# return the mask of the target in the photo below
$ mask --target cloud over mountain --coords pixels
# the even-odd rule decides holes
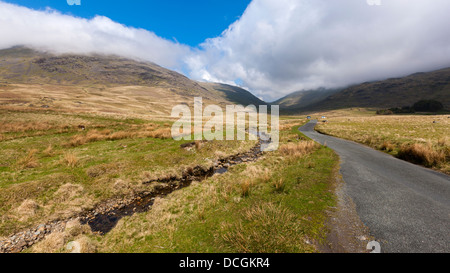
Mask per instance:
[[[368,5],[366,0],[253,0],[239,20],[234,23],[218,37],[207,40],[196,49],[161,38],[150,31],[128,27],[100,15],[90,20],[66,15],[53,10],[37,11],[0,1],[0,48],[22,45],[64,53],[96,53],[115,54],[154,62],[163,66],[181,71],[194,79],[230,83],[236,82],[249,88],[256,95],[268,100],[277,98],[297,90],[324,87],[338,87],[360,82],[381,79],[450,66],[450,36],[448,30],[450,23],[450,0],[381,0],[382,6]]]
[[[274,98],[296,90],[324,87],[336,87],[350,84],[450,66],[450,36],[448,32],[450,1],[442,0],[423,1],[419,0],[383,0],[381,6],[371,6],[364,0],[341,0],[337,1],[321,0],[254,0],[240,19],[232,25],[219,37],[207,40],[189,61],[193,77],[226,81],[240,80],[247,86],[266,98]]]
[[[10,4],[0,1],[0,44],[0,48],[6,48],[18,45],[23,45],[45,50],[49,50],[58,53],[93,53],[114,54],[127,57],[151,61],[166,67],[181,67],[181,61],[190,50],[188,46],[181,45],[164,39],[147,30],[128,27],[113,21],[106,17],[97,16],[89,20],[62,14],[57,11],[49,9],[42,11],[33,10],[28,8]]]

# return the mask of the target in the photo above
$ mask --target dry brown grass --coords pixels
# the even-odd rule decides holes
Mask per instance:
[[[406,144],[401,146],[398,152],[398,157],[405,160],[415,163],[421,164],[428,167],[438,166],[439,165],[445,163],[446,159],[446,154],[442,151],[438,151],[434,149],[430,143],[426,145],[418,143],[410,144],[410,145]]]
[[[329,116],[329,123],[324,124],[320,124],[316,127],[318,131],[331,135],[365,144],[373,148],[385,151],[404,160],[432,168],[445,173],[450,173],[450,143],[449,138],[450,132],[449,128],[450,120],[447,115],[400,115],[384,116],[374,115],[368,112],[363,115],[358,115],[348,112],[341,112],[339,116],[337,111],[333,117],[331,114],[323,114]]]
[[[77,218],[66,223],[66,226],[64,232],[70,236],[73,237],[75,237],[83,234],[87,234],[91,232],[90,227],[87,225],[82,225],[80,221]]]
[[[44,131],[52,129],[56,127],[57,126],[44,122],[35,122],[37,121],[30,122],[22,121],[24,122],[18,121],[12,121],[14,122],[6,121],[0,121],[0,132],[5,133],[15,133],[19,132],[36,131]]]
[[[168,139],[172,138],[171,129],[172,128],[158,128],[160,129],[155,129],[157,130],[143,132],[138,135],[141,137],[159,138],[161,139]]]
[[[393,144],[389,141],[385,141],[380,145],[379,149],[382,150],[390,152],[392,151],[396,148],[394,144]]]
[[[70,200],[74,198],[80,194],[83,190],[83,188],[81,185],[77,185],[69,183],[62,185],[54,194],[55,197],[54,200],[56,202],[62,203]]]
[[[119,131],[120,132],[115,132],[110,135],[105,139],[109,140],[117,140],[133,138],[136,136],[136,133],[131,132]]]
[[[24,201],[23,201],[21,205],[17,208],[17,212],[20,217],[22,217],[22,219],[26,219],[29,217],[34,216],[37,212],[40,206],[33,200],[28,199]]]
[[[66,225],[64,231],[58,231],[54,232],[49,235],[42,241],[38,243],[31,249],[33,253],[66,253],[70,252],[77,253],[95,253],[97,248],[97,244],[90,239],[87,235],[92,234],[92,233],[88,225],[81,225],[80,220],[70,220]]]
[[[142,131],[139,130],[135,131],[123,131],[111,132],[111,130],[92,130],[84,134],[80,134],[73,136],[70,140],[65,146],[71,147],[75,147],[83,145],[89,143],[93,142],[109,140],[113,141],[117,140],[137,138],[152,138],[167,139],[172,138],[171,132],[171,128],[161,128],[151,131],[144,130]],[[150,126],[151,128],[154,126]]]
[[[70,141],[66,144],[66,146],[73,147],[75,147],[86,144],[86,137],[82,135],[75,135],[77,136],[73,136]]]
[[[438,140],[438,145],[442,147],[444,147],[448,149],[450,148],[450,138],[446,136],[444,137],[443,137],[439,139]]]
[[[100,130],[102,131],[96,130],[92,130],[88,132],[85,137],[85,142],[94,142],[103,140],[107,138],[111,133],[111,131],[109,130]]]
[[[273,186],[275,192],[284,192],[285,188],[285,186],[286,186],[284,181],[283,178],[281,178],[276,180],[272,183],[272,187]]]
[[[280,145],[279,151],[282,155],[296,158],[304,156],[311,153],[312,152],[319,147],[320,147],[320,145],[313,141],[300,141],[302,142],[294,143],[288,143],[281,146]]]
[[[64,153],[62,160],[63,163],[69,167],[73,168],[77,166],[79,162],[79,159],[75,153],[69,151],[69,152]]]
[[[42,153],[44,156],[49,157],[53,156],[54,154],[53,146],[50,144]]]
[[[195,144],[196,150],[200,150],[202,146],[202,142],[197,140],[196,142],[195,140]]]
[[[75,242],[79,244],[80,248],[80,253],[96,253],[97,249],[97,245],[95,241],[92,240],[88,237],[86,236],[82,236],[75,241]]]
[[[250,195],[251,191],[251,189],[254,184],[253,180],[249,179],[245,179],[244,181],[240,182],[239,187],[240,185],[241,195],[242,197],[246,197]]]
[[[29,150],[26,156],[21,158],[17,160],[16,165],[19,169],[31,168],[35,168],[39,165],[38,161],[36,157],[36,153],[38,153],[38,150],[36,149],[33,149]]]
[[[38,253],[53,253],[57,252],[62,251],[65,245],[66,239],[67,241],[67,236],[65,233],[61,232],[54,232],[49,235],[42,241],[37,244],[33,247],[33,252]]]

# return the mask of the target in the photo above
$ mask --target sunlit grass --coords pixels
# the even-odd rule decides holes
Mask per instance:
[[[398,115],[388,116],[366,115],[362,116],[353,114],[340,116],[335,113],[330,116],[327,123],[319,123],[317,130],[324,133],[335,136],[359,142],[389,153],[400,158],[438,170],[446,173],[450,173],[450,149],[448,137],[450,134],[450,118],[446,115]]]

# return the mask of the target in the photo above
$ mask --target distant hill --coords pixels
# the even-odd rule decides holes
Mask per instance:
[[[227,100],[237,104],[240,104],[245,106],[250,105],[266,105],[267,103],[261,100],[248,91],[239,87],[229,85],[225,84],[215,83],[205,83],[200,83],[200,85],[206,89],[211,92],[217,92]]]
[[[173,106],[182,103],[192,105],[194,97],[202,97],[205,104],[210,103],[225,105],[236,103],[247,105],[260,101],[248,91],[230,86],[218,84],[205,84],[194,81],[178,73],[149,62],[142,62],[128,59],[117,56],[95,55],[78,55],[70,54],[58,55],[38,51],[24,47],[16,47],[8,49],[0,50],[0,105],[54,108],[66,108],[83,111],[119,112],[136,111],[141,114],[149,113],[167,115]]]
[[[290,94],[272,103],[272,104],[279,105],[281,109],[285,111],[288,110],[293,111],[300,110],[321,101],[325,99],[331,95],[337,93],[343,89],[327,89],[321,88],[323,89],[312,90],[298,91]]]
[[[431,72],[421,73],[416,73],[409,76],[359,84],[343,89],[309,105],[305,105],[305,101],[314,99],[310,99],[304,94],[298,99],[298,103],[291,103],[287,104],[284,98],[285,112],[303,112],[317,110],[326,110],[356,107],[379,108],[388,108],[410,106],[421,100],[435,100],[441,102],[447,110],[450,109],[450,68],[447,68]],[[322,95],[319,90],[317,97]],[[296,97],[295,93],[289,96]]]
[[[195,82],[180,74],[149,62],[140,62],[115,56],[88,55],[73,55],[69,54],[61,55],[55,55],[36,51],[28,48],[20,47],[16,47],[10,49],[0,50],[0,79],[12,83],[45,84],[78,85],[95,85],[116,86],[120,85],[149,86],[169,87],[181,95],[189,94],[202,95],[207,95],[207,91]]]

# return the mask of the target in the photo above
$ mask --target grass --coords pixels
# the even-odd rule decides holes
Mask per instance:
[[[450,120],[447,115],[405,115],[383,116],[375,115],[373,111],[359,111],[346,111],[320,114],[327,116],[328,123],[320,123],[316,129],[323,133],[355,141],[386,152],[399,158],[437,170],[445,173],[450,174],[450,144],[449,140],[450,130]]]
[[[234,166],[225,174],[212,177],[201,183],[195,183],[189,187],[175,192],[163,199],[157,199],[151,211],[122,219],[112,232],[103,237],[97,237],[100,252],[161,252],[165,253],[180,252],[224,252],[255,253],[317,252],[316,243],[325,240],[327,232],[324,224],[327,218],[326,211],[335,205],[334,190],[334,177],[337,165],[337,157],[330,149],[318,146],[301,156],[283,155],[279,152],[267,154],[258,162]],[[296,130],[296,125],[292,130],[282,131],[282,139],[285,145],[289,139],[302,142],[305,140],[296,140],[296,136],[303,138]],[[315,168],[310,167],[310,161],[315,162]]]
[[[310,153],[320,145],[313,141],[303,141],[305,142],[291,143],[285,144],[280,147],[279,150],[282,155],[291,157],[296,158],[301,157],[305,155]]]
[[[181,144],[187,141],[177,142],[167,136],[171,126],[171,121],[149,120],[119,117],[113,118],[95,115],[52,112],[15,111],[9,110],[1,113],[0,120],[13,124],[26,121],[49,124],[49,128],[37,127],[27,130],[9,128],[3,131],[6,137],[0,144],[0,236],[6,236],[31,226],[49,221],[74,215],[85,209],[90,209],[98,203],[115,196],[128,195],[145,189],[141,182],[153,177],[171,174],[181,174],[184,169],[198,165],[210,166],[215,158],[245,151],[254,145],[255,141],[215,141],[203,143],[201,149],[188,150],[179,148]],[[31,217],[23,218],[16,210],[26,200],[31,200],[37,203],[40,209]],[[63,194],[65,185],[73,185],[75,196]],[[81,123],[86,127],[83,131],[77,127]]]
[[[66,152],[63,156],[63,163],[65,163],[68,167],[75,168],[79,161],[78,157],[74,153],[70,152]]]
[[[305,120],[287,118],[281,120],[280,151],[267,153],[259,161],[231,167],[227,173],[214,176],[200,183],[194,182],[191,186],[175,192],[164,198],[157,198],[151,211],[123,218],[111,232],[104,236],[93,235],[86,227],[81,227],[58,232],[31,248],[26,252],[68,252],[65,244],[75,240],[85,247],[86,252],[317,252],[316,244],[326,239],[327,231],[324,224],[327,218],[327,210],[335,206],[334,189],[334,177],[337,165],[337,156],[329,149],[313,143],[296,130]],[[65,219],[108,199],[146,190],[150,187],[141,183],[156,177],[179,175],[198,165],[209,166],[216,159],[249,150],[256,141],[226,141],[196,142],[193,149],[182,149],[179,145],[186,142],[177,142],[164,136],[172,122],[149,120],[114,118],[100,116],[53,112],[44,113],[18,112],[8,110],[6,119],[14,121],[29,118],[50,124],[52,129],[20,130],[3,132],[7,138],[0,142],[0,171],[0,236],[5,236],[29,227],[57,219]],[[78,124],[84,124],[85,130],[80,129]]]

